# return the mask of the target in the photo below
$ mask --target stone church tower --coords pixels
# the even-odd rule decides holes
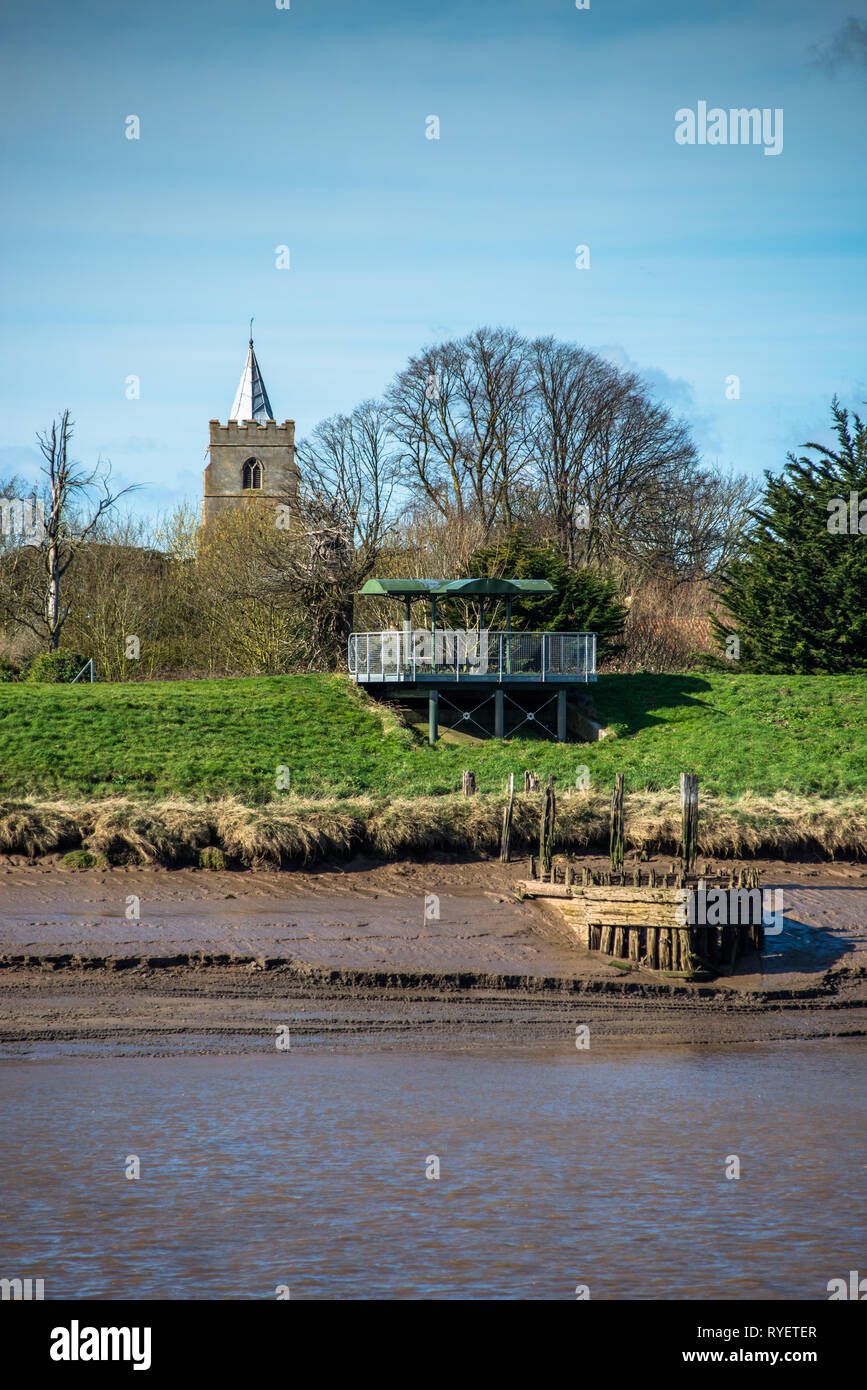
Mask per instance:
[[[295,460],[294,421],[286,420],[281,426],[276,423],[259,367],[251,337],[246,361],[229,419],[224,426],[217,420],[210,420],[209,461],[204,470],[202,520],[203,526],[251,497],[278,504],[297,494],[299,473]]]

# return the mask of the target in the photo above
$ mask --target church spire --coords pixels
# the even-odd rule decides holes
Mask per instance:
[[[229,419],[240,421],[254,421],[262,423],[275,418],[260,371],[253,344],[251,319],[251,333],[247,358]]]

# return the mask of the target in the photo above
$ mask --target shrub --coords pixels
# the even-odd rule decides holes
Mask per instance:
[[[214,846],[209,846],[199,850],[199,867],[203,869],[214,870],[222,870],[226,868],[227,864],[226,857],[222,849]]]
[[[105,869],[109,867],[108,861],[104,855],[96,855],[84,849],[78,849],[65,854],[62,859],[62,865],[65,869],[74,870],[84,870],[94,868]]]
[[[715,645],[709,607],[715,601],[706,580],[679,582],[675,576],[660,572],[637,579],[630,598],[624,637],[624,649],[610,669],[617,671],[674,672],[703,667],[714,660]],[[718,668],[731,671],[731,661],[716,662]]]
[[[16,681],[20,678],[20,673],[17,667],[16,667],[4,657],[0,657],[0,683]]]
[[[64,650],[58,650],[43,653],[36,657],[31,664],[25,678],[28,682],[51,683],[71,683],[86,664],[88,659],[77,653]]]

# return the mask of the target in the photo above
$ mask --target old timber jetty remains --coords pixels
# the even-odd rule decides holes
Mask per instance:
[[[698,779],[692,774],[681,775],[682,832],[679,863],[672,863],[670,873],[624,869],[623,774],[617,774],[611,807],[610,828],[610,869],[601,873],[582,867],[579,878],[571,861],[559,867],[554,859],[556,800],[552,778],[544,792],[540,819],[539,866],[532,855],[529,878],[515,884],[519,896],[552,899],[551,904],[572,928],[583,948],[654,970],[694,980],[732,971],[739,956],[763,950],[765,907],[757,869],[726,874],[697,873]],[[508,856],[507,828],[504,823],[504,859]]]

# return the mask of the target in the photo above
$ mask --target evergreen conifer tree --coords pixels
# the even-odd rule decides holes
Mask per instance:
[[[513,600],[512,619],[514,631],[594,631],[597,635],[597,658],[614,655],[621,649],[618,643],[628,612],[620,600],[618,586],[615,580],[587,568],[572,568],[553,544],[536,545],[530,541],[520,527],[513,527],[505,538],[475,551],[467,567],[470,577],[501,577],[548,580],[554,586],[551,594],[519,596]]]
[[[766,474],[765,494],[761,505],[751,514],[756,524],[746,541],[743,554],[731,564],[717,591],[733,621],[713,623],[722,647],[733,634],[738,639],[741,668],[772,673],[849,672],[867,669],[867,423],[841,406],[835,396],[831,408],[838,445],[836,450],[812,442],[805,445],[816,457],[790,455],[781,475]]]

